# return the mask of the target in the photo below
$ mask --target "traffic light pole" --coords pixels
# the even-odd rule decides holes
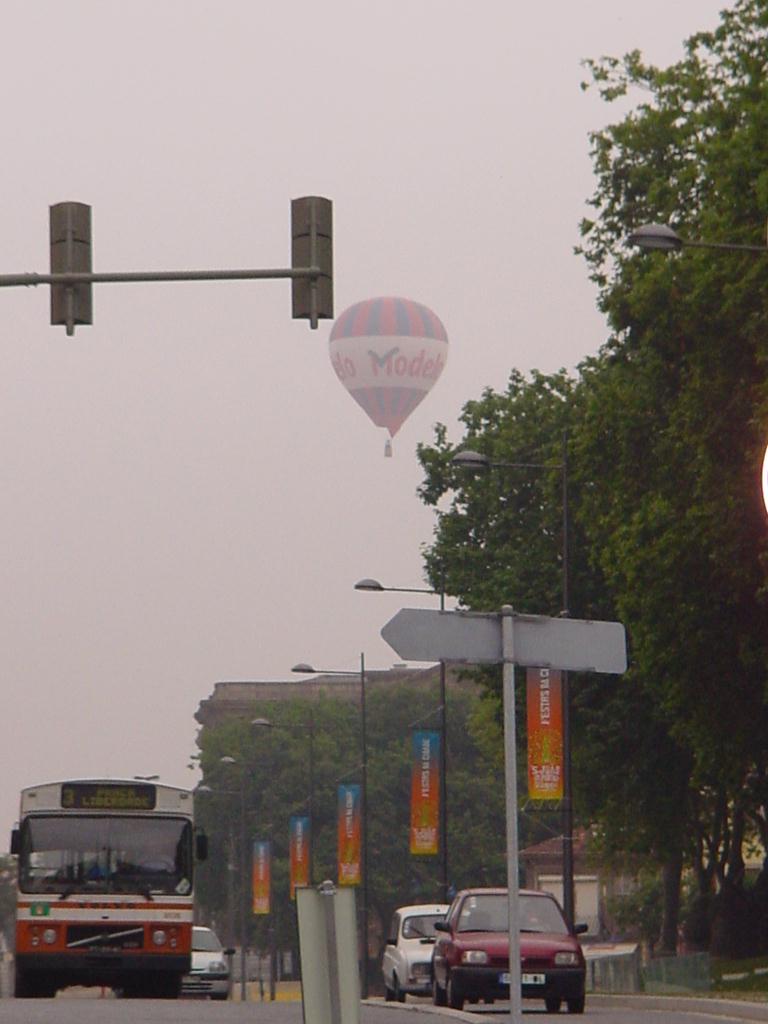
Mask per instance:
[[[78,203],[60,203],[50,208],[51,244],[51,273],[0,274],[0,287],[51,285],[51,324],[64,324],[67,335],[73,336],[76,324],[92,324],[91,285],[99,283],[117,283],[275,279],[292,279],[293,318],[309,319],[312,330],[317,328],[319,319],[333,319],[332,205],[330,200],[320,197],[305,197],[291,201],[292,266],[288,268],[117,272],[91,272],[90,206]]]

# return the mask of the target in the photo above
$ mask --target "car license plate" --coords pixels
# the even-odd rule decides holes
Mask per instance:
[[[545,974],[528,974],[524,973],[521,977],[522,984],[531,985],[544,985],[546,981]],[[509,973],[505,972],[499,975],[499,983],[503,985],[510,985],[510,977]]]

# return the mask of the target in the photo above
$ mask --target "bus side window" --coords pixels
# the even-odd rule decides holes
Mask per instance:
[[[11,833],[10,852],[13,855],[18,855],[20,852],[20,831],[18,828],[14,828]]]

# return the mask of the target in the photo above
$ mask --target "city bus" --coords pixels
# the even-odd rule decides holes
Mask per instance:
[[[195,860],[206,858],[207,838],[194,830],[192,792],[146,780],[80,779],[35,785],[21,791],[19,826],[12,831],[11,852],[18,856],[15,974],[15,995],[22,998],[51,997],[61,988],[73,985],[110,987],[124,997],[177,998],[183,977],[190,970]]]

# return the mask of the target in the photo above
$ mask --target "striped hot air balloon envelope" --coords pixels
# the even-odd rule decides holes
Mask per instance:
[[[448,339],[442,322],[429,308],[412,300],[395,297],[378,297],[358,302],[342,312],[335,322],[330,335],[329,344],[331,361],[338,378],[376,426],[387,428],[392,438],[430,390],[443,371],[447,357]]]

